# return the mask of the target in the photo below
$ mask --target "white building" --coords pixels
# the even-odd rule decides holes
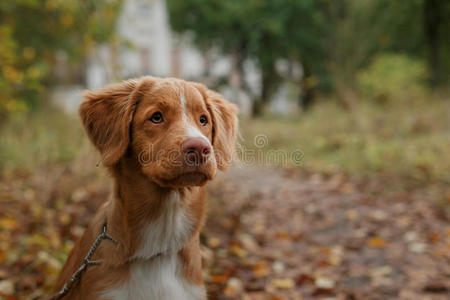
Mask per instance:
[[[190,44],[186,36],[180,37],[171,32],[166,7],[164,0],[125,0],[118,22],[117,32],[124,44],[117,49],[110,45],[104,45],[97,48],[91,58],[87,72],[87,83],[89,88],[97,88],[116,79],[145,75],[160,76],[172,76],[190,79],[197,79],[203,77],[205,66],[205,60],[203,55]],[[213,65],[215,76],[225,76],[229,71],[228,59],[217,60]]]

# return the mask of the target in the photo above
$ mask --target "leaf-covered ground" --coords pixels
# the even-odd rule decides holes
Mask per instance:
[[[436,204],[436,197],[450,203],[450,191],[442,188],[417,188],[409,190],[395,188],[395,181],[381,178],[366,180],[348,178],[340,174],[328,175],[309,173],[295,169],[257,169],[241,167],[220,175],[209,187],[209,217],[202,236],[205,277],[211,299],[450,299],[450,223],[443,206]],[[0,299],[34,299],[50,293],[55,279],[74,240],[81,235],[91,215],[108,194],[109,186],[103,175],[85,173],[87,166],[91,167],[96,161],[80,161],[67,168],[59,168],[39,171],[41,175],[27,176],[16,175],[0,180]]]
[[[224,175],[214,183],[210,191],[212,198],[211,216],[205,230],[206,242],[210,250],[206,250],[209,274],[210,291],[213,299],[423,299],[450,299],[450,223],[442,210],[432,205],[435,195],[428,190],[401,191],[392,186],[396,184],[390,180],[354,181],[341,175],[325,176],[317,174],[307,174],[288,169],[280,170],[244,169],[240,168]],[[450,194],[447,190],[446,197],[450,202]]]

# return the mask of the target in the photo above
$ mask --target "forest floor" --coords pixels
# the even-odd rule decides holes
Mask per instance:
[[[433,205],[433,196],[427,189],[415,188],[407,191],[395,188],[396,182],[391,178],[382,178],[367,180],[355,180],[339,174],[332,175],[310,174],[294,169],[258,169],[240,168],[224,174],[211,185],[210,194],[212,198],[211,211],[205,231],[209,272],[208,280],[211,299],[429,299],[450,299],[450,223],[442,207]],[[446,198],[450,203],[450,191],[446,190]]]
[[[341,174],[310,173],[296,168],[259,168],[237,167],[217,177],[209,186],[209,214],[202,236],[205,279],[211,299],[450,299],[450,221],[444,207],[434,201],[436,191],[441,193],[440,197],[450,203],[450,192],[446,186],[431,193],[429,188],[396,188],[395,178],[354,179]],[[5,178],[0,181],[0,299],[36,299],[51,292],[52,285],[75,239],[81,235],[84,228],[97,207],[107,197],[109,190],[108,180],[97,174],[79,176],[96,161],[82,160],[71,167],[41,171],[41,175]]]

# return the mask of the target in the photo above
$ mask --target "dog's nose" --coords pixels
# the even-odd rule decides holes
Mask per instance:
[[[211,151],[211,147],[205,139],[195,137],[197,138],[189,138],[185,140],[182,144],[181,149],[185,156],[186,162],[190,164],[196,164],[205,162],[208,158]]]

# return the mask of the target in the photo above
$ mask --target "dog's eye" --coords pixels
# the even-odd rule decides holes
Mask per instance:
[[[199,120],[201,124],[201,125],[205,126],[208,122],[208,120],[206,116],[205,115],[201,115]]]
[[[156,124],[161,123],[164,121],[162,113],[158,112],[155,113],[151,116],[150,121]]]

